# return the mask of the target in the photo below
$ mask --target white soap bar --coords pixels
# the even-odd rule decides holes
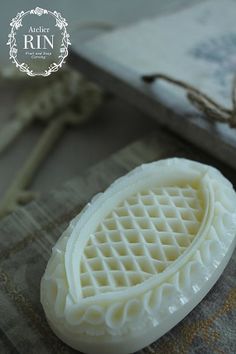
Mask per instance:
[[[113,183],[105,192],[100,194],[74,219],[53,248],[52,254],[41,282],[41,301],[49,324],[58,337],[75,349],[90,354],[122,354],[135,352],[156,340],[184,318],[202,299],[219,277],[230,258],[235,245],[236,223],[236,195],[230,183],[215,168],[195,162],[183,159],[174,158],[143,165]]]

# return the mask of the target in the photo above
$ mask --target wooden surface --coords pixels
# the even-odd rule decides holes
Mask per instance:
[[[190,158],[210,163],[221,169],[227,177],[236,184],[236,172],[218,163],[199,151],[177,139],[165,131],[159,130],[139,141],[132,144],[91,168],[75,179],[67,183],[58,190],[50,193],[41,199],[16,212],[3,220],[0,225],[0,353],[74,353],[74,351],[57,339],[49,328],[45,319],[39,299],[40,280],[51,252],[51,248],[69,222],[91,198],[95,194],[103,190],[114,180],[140,164],[163,158],[176,156]],[[211,291],[202,302],[192,313],[170,332],[150,347],[145,349],[142,353],[198,353],[197,348],[205,353],[231,353],[236,352],[236,337],[232,327],[235,323],[236,289],[235,271],[236,253],[233,257],[220,279]],[[224,345],[227,338],[227,347]]]

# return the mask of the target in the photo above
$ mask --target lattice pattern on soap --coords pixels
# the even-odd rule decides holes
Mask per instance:
[[[82,296],[86,297],[107,292],[120,290],[140,283],[154,275],[162,272],[183,253],[193,240],[197,233],[202,220],[203,208],[199,190],[189,185],[179,187],[160,187],[146,190],[131,196],[114,209],[100,224],[94,234],[90,235],[81,260],[80,269],[80,276]]]

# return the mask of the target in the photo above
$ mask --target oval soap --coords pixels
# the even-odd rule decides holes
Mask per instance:
[[[174,158],[143,165],[117,180],[104,192],[95,197],[70,224],[53,248],[52,253],[41,282],[41,300],[48,322],[55,334],[71,347],[88,354],[128,354],[139,350],[153,342],[168,331],[186,316],[201,300],[215,283],[229,260],[235,245],[236,223],[236,195],[230,182],[215,168],[196,162],[184,159]]]

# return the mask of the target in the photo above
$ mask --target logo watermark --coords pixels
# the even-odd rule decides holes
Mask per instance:
[[[68,22],[62,17],[60,13],[56,11],[51,11],[37,7],[26,12],[22,11],[15,16],[10,23],[11,31],[8,36],[9,56],[12,61],[20,71],[24,72],[30,76],[49,76],[52,72],[56,72],[65,63],[65,59],[68,55],[68,47],[70,44],[70,36],[67,31]]]

